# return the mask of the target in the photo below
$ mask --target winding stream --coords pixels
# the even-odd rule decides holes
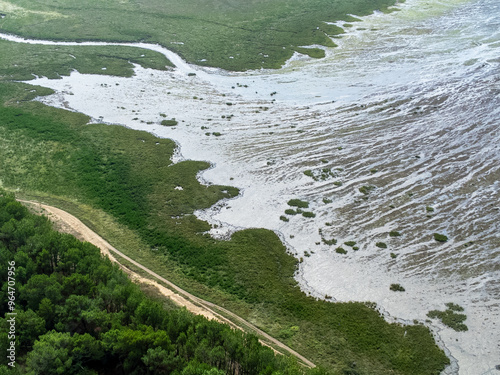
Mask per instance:
[[[445,310],[444,303],[451,302],[464,306],[469,331],[458,333],[433,320],[433,327],[454,359],[446,374],[500,374],[495,368],[500,362],[500,5],[496,0],[462,1],[409,0],[390,16],[376,13],[347,28],[336,49],[328,49],[325,59],[315,60],[297,55],[280,70],[234,73],[190,65],[162,46],[142,44],[120,44],[155,50],[165,54],[177,67],[167,73],[136,67],[135,77],[124,78],[74,73],[57,81],[39,77],[29,83],[54,88],[56,94],[40,99],[44,103],[89,114],[96,122],[115,123],[174,139],[181,146],[175,160],[192,159],[210,161],[215,166],[199,177],[206,182],[241,187],[241,196],[196,214],[217,226],[211,233],[223,237],[240,228],[263,227],[276,231],[296,257],[303,259],[297,278],[304,291],[321,298],[374,301],[393,316],[410,321],[426,321],[429,309]],[[287,215],[288,223],[280,219],[293,197],[308,201],[315,218]],[[6,39],[18,42],[69,45],[118,45],[113,43],[64,43],[33,41],[2,35]],[[161,112],[179,121],[176,128],[160,127]],[[405,286],[405,294],[388,290],[393,282]],[[434,240],[433,233],[445,234],[449,241],[442,243]],[[402,236],[390,237],[390,231],[398,231]],[[355,241],[356,251],[346,241]],[[348,254],[335,252],[341,246]],[[338,240],[336,245],[327,244],[332,239]],[[382,241],[388,248],[376,246]]]

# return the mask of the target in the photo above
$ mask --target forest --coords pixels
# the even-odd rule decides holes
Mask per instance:
[[[35,215],[15,200],[14,195],[0,190],[0,271],[2,287],[0,294],[0,314],[5,317],[0,319],[0,347],[3,354],[9,351],[9,319],[15,318],[15,356],[14,367],[8,365],[9,360],[2,354],[0,374],[173,374],[196,375],[247,374],[326,374],[322,369],[307,370],[299,366],[294,359],[276,354],[269,348],[261,345],[256,336],[233,330],[229,326],[194,315],[183,309],[166,307],[159,301],[148,297],[115,265],[101,255],[98,248],[88,243],[83,243],[70,235],[56,232],[47,218]],[[15,280],[14,293],[9,292],[9,268],[11,280]],[[7,304],[9,294],[14,296],[12,305]],[[5,315],[13,312],[17,315]]]

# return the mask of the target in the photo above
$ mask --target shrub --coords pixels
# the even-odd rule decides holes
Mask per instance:
[[[302,208],[307,208],[309,207],[309,203],[305,201],[301,201],[300,199],[292,199],[288,201],[288,205],[291,206]]]
[[[343,243],[346,245],[352,247],[356,244],[356,241],[348,241]]]
[[[433,212],[434,210],[434,208],[430,206],[427,206],[426,209],[427,212]]]
[[[163,120],[161,121],[161,125],[166,126],[174,126],[178,124],[178,121],[174,120],[176,119],[173,119],[169,120]]]
[[[377,247],[385,249],[386,247],[387,249],[387,244],[383,242],[377,242],[376,245]]]
[[[292,209],[286,209],[285,212],[285,214],[292,215],[296,215],[297,213],[298,212]]]
[[[464,308],[457,304],[451,303],[446,303],[445,305],[449,308],[447,309],[453,311],[457,312],[461,312],[464,311]]]
[[[314,218],[316,215],[312,212],[302,212],[302,216],[308,218]]]
[[[388,234],[392,237],[397,237],[401,236],[401,233],[397,231],[392,231]]]
[[[442,234],[434,233],[433,235],[435,240],[439,242],[446,242],[448,239],[448,237]]]
[[[280,215],[280,220],[285,221],[283,222],[288,222],[289,220],[287,217],[282,215],[281,217]]]
[[[305,173],[304,174],[309,177],[314,177],[313,172],[311,170],[307,170],[303,172]]]
[[[404,292],[405,290],[405,288],[399,284],[391,284],[390,289],[390,290],[395,291]]]
[[[322,242],[325,244],[330,245],[335,245],[337,242],[337,240],[335,239],[326,240],[325,238],[322,238]]]
[[[371,191],[375,189],[376,187],[372,185],[368,186],[363,186],[358,190],[363,194],[368,195]]]
[[[339,247],[335,249],[336,253],[343,254],[347,254],[347,251],[341,247]]]

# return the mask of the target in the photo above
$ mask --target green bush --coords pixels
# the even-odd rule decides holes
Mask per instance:
[[[405,288],[399,284],[391,284],[390,286],[390,290],[395,291],[404,292],[405,290]]]
[[[302,208],[307,208],[309,207],[309,203],[307,201],[303,201],[299,199],[292,199],[288,201],[288,205],[290,206]]]
[[[337,242],[337,240],[333,238],[333,239],[328,240],[322,237],[322,242],[327,245],[335,245]]]
[[[376,188],[375,186],[371,185],[369,186],[363,186],[359,188],[359,192],[360,192],[365,195],[371,194],[369,193]]]
[[[444,242],[448,241],[448,237],[442,234],[434,233],[433,235],[435,240],[439,242]]]
[[[174,120],[176,119],[173,119],[169,120],[163,120],[161,121],[161,125],[166,126],[174,126],[178,124],[178,121]]]
[[[385,249],[387,248],[387,244],[383,242],[378,242],[377,241],[376,246],[380,248]]]
[[[392,237],[397,237],[401,236],[401,233],[397,231],[392,231],[388,234]]]
[[[347,254],[347,251],[341,247],[339,247],[335,249],[336,253],[343,254]]]
[[[467,331],[468,327],[463,323],[467,317],[465,314],[460,314],[456,313],[464,310],[461,306],[451,303],[447,303],[446,306],[448,307],[446,311],[433,310],[428,312],[427,316],[431,318],[436,318],[441,320],[443,324],[457,331]]]
[[[313,212],[309,212],[305,211],[307,212],[302,212],[302,216],[308,218],[314,218],[316,216]]]

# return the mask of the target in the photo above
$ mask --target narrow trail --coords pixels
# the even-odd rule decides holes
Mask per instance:
[[[209,319],[214,319],[220,322],[228,324],[234,329],[249,330],[265,339],[265,341],[258,339],[262,344],[273,348],[268,344],[270,343],[282,349],[289,354],[294,356],[307,366],[312,368],[316,367],[316,365],[289,347],[258,328],[241,317],[222,307],[193,295],[137,262],[121,252],[111,245],[100,236],[85,225],[79,219],[65,211],[55,207],[32,201],[22,200],[18,199],[19,202],[31,205],[42,210],[42,214],[45,213],[48,218],[59,226],[60,231],[71,234],[83,241],[91,243],[100,249],[102,254],[110,258],[110,260],[118,264],[129,276],[132,280],[154,286],[159,290],[161,294],[169,298],[180,306],[186,307],[187,310],[195,314],[204,316]],[[126,267],[118,261],[114,254],[119,256],[147,273],[168,286],[168,288],[155,281],[145,278]],[[238,322],[238,325],[226,317],[215,311],[218,310]]]

